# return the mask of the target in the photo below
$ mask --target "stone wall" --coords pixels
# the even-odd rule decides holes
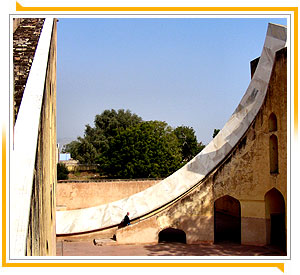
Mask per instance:
[[[144,190],[147,188],[152,186],[161,180],[145,180],[119,181],[113,180],[115,181],[87,182],[61,182],[57,184],[56,201],[58,209],[65,210],[79,209],[84,208],[91,207],[104,204],[122,199],[139,192]]]
[[[14,78],[14,96],[13,94],[14,102],[14,113],[13,111],[14,122],[15,122],[20,106],[26,84],[27,80],[33,60],[39,38],[44,22],[44,18],[16,18],[13,22],[13,56]]]
[[[56,217],[56,205],[55,201],[56,183],[56,163],[57,159],[56,148],[56,45],[57,43],[56,38],[57,28],[56,30],[56,19],[53,26],[51,44],[48,60],[47,70],[40,121],[36,157],[35,169],[30,211],[27,239],[27,243],[26,256],[41,256],[56,255],[56,225],[55,221]]]
[[[242,232],[241,239],[243,244],[267,244],[267,239],[265,209],[265,196],[268,191],[275,188],[280,191],[283,196],[286,204],[287,198],[287,113],[286,77],[286,48],[277,53],[275,65],[272,74],[266,99],[262,108],[254,122],[243,139],[228,160],[228,164],[223,165],[217,170],[213,176],[213,187],[215,199],[225,195],[229,195],[239,200],[241,204],[241,222]],[[271,135],[276,135],[278,139],[278,172],[274,173],[270,172],[270,168],[269,143]],[[273,112],[277,118],[277,131],[269,131],[269,118]]]

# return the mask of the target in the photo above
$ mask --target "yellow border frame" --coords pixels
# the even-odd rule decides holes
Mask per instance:
[[[2,266],[5,267],[275,267],[284,272],[284,263],[7,263],[6,260],[6,134],[5,127],[3,127],[2,132]],[[294,133],[296,139],[298,135],[298,7],[24,7],[17,2],[16,3],[16,11],[100,11],[236,11],[292,11],[294,14]]]

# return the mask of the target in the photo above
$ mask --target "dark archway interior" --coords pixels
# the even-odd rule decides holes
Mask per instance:
[[[273,112],[269,117],[269,132],[277,131],[277,119],[275,114]]]
[[[281,193],[276,189],[274,188],[267,192],[265,196],[266,210],[267,223],[269,235],[270,244],[277,246],[286,251],[286,241],[285,218],[285,202],[283,197]]]
[[[278,140],[276,135],[271,135],[269,142],[269,148],[270,166],[270,173],[278,173]]]
[[[230,196],[224,196],[215,201],[214,206],[214,239],[215,243],[228,241],[229,242],[241,243],[241,217],[240,204],[238,200]]]
[[[186,235],[184,231],[177,229],[172,228],[168,228],[163,230],[159,233],[159,242],[175,242],[186,243]]]

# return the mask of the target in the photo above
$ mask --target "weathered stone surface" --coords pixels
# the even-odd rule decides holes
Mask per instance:
[[[39,38],[43,25],[45,18],[19,18],[13,20],[17,22],[15,22],[14,26],[13,41],[13,54],[14,76],[14,123],[18,113],[22,98],[26,83],[30,70],[32,62],[38,42]]]
[[[57,178],[56,173],[56,58],[56,22],[54,24],[48,60],[48,65],[45,83],[44,93],[39,132],[37,154],[35,172],[34,191],[31,200],[31,214],[28,233],[27,244],[27,254],[40,256],[55,255],[56,251],[56,198],[55,200]],[[31,29],[38,33],[35,26]]]

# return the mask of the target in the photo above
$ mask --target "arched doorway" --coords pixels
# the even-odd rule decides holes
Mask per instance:
[[[286,250],[286,240],[285,217],[285,201],[283,196],[275,187],[266,193],[265,198],[266,215],[267,227],[267,240],[269,244],[277,246],[282,249]]]
[[[214,237],[215,243],[227,241],[232,242],[241,243],[241,213],[240,202],[236,199],[230,196],[226,195],[216,200],[214,204]]]
[[[159,232],[159,242],[175,242],[186,243],[186,235],[184,231],[177,229],[171,228],[167,228]]]

